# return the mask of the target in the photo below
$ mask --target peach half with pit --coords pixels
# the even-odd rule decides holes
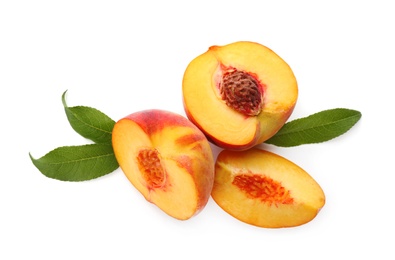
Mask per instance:
[[[241,41],[222,46],[212,46],[204,53],[193,59],[188,65],[184,73],[182,87],[184,109],[188,118],[206,134],[210,141],[223,148],[233,150],[246,150],[272,137],[284,124],[290,116],[295,106],[298,95],[297,81],[291,68],[283,59],[270,49],[258,43],[245,41]]]
[[[241,221],[255,226],[269,228],[278,228],[299,226],[308,222],[315,218],[318,213],[325,203],[325,196],[323,191],[319,184],[303,169],[287,159],[271,152],[254,148],[244,151],[234,151],[224,150],[219,153],[215,166],[215,179],[212,193],[212,197],[217,204],[225,211],[237,219]]]
[[[146,200],[154,204],[167,214],[179,220],[186,220],[200,212],[208,202],[212,189],[214,177],[214,160],[210,144],[204,134],[186,118],[178,114],[168,111],[152,109],[136,112],[118,121],[113,128],[112,137],[112,142],[115,155],[120,167],[133,186],[144,196]]]

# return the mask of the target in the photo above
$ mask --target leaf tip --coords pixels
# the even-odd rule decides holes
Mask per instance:
[[[39,159],[34,158],[30,152],[29,153],[29,157],[34,166],[41,171],[38,166],[37,164],[38,160]]]
[[[66,108],[67,106],[66,101],[66,97],[65,99],[66,95],[66,94],[68,90],[65,90],[63,94],[62,95],[62,102],[64,107]]]
[[[29,151],[29,156],[32,161],[36,160],[35,159]]]

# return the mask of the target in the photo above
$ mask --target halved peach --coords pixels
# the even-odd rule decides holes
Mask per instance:
[[[273,51],[258,43],[242,41],[233,43],[223,46],[212,46],[204,53],[193,59],[187,67],[183,79],[183,101],[186,114],[191,121],[195,123],[209,138],[212,142],[226,149],[239,150],[245,150],[265,141],[275,134],[284,124],[290,116],[297,101],[298,91],[296,79],[289,65]]]
[[[319,211],[325,205],[325,195],[319,184],[305,171],[300,167],[285,158],[268,151],[262,150],[255,148],[245,151],[232,151],[224,150],[218,155],[215,167],[215,178],[212,196],[215,202],[224,210],[241,221],[258,227],[275,228],[299,226],[308,222],[315,218]]]
[[[210,145],[204,134],[186,118],[172,112],[160,110],[144,110],[132,114],[118,121],[113,128],[112,137],[112,143],[116,158],[121,168],[129,180],[149,202],[153,203],[166,213],[176,219],[185,220],[195,215],[203,209],[207,203],[212,189],[214,176],[214,160]]]

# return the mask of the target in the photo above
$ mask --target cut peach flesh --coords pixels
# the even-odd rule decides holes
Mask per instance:
[[[276,133],[290,116],[296,103],[298,92],[297,83],[294,75],[287,63],[271,50],[259,44],[250,42],[238,42],[223,46],[213,46],[206,52],[192,60],[185,72],[183,80],[183,88],[184,106],[188,117],[208,135],[215,142],[224,148],[247,149],[266,140]],[[218,86],[224,68],[233,68],[254,75],[263,87],[263,104],[261,112],[256,116],[247,116],[229,107],[221,98],[218,92]]]
[[[183,220],[191,217],[199,212],[206,204],[209,198],[213,183],[214,169],[214,163],[210,146],[204,135],[191,123],[184,118],[181,122],[159,122],[167,118],[159,115],[155,126],[144,125],[142,118],[130,116],[118,121],[113,130],[113,145],[115,154],[121,168],[129,180],[143,196],[172,217]],[[157,151],[159,160],[155,162],[163,168],[163,183],[149,179],[139,163],[139,154],[145,150]]]
[[[216,173],[212,196],[216,203],[228,213],[238,219],[249,224],[261,227],[274,228],[298,226],[306,223],[315,218],[319,211],[325,205],[325,196],[323,191],[319,185],[310,175],[297,165],[286,159],[273,153],[266,151],[253,148],[249,150],[240,152],[223,150],[218,156],[216,164]],[[253,191],[260,187],[262,189],[266,186],[277,189],[276,194],[271,191]],[[243,179],[244,185],[236,179],[244,174],[250,176]],[[253,182],[257,182],[256,186]]]
[[[247,117],[230,108],[223,102],[219,102],[219,96],[214,76],[219,68],[220,64],[214,55],[205,55],[203,54],[195,59],[189,66],[188,73],[195,76],[184,77],[183,85],[184,89],[183,93],[184,99],[184,104],[187,110],[187,113],[193,121],[211,137],[217,138],[215,133],[221,129],[226,128],[226,131],[223,131],[220,140],[225,143],[231,143],[237,145],[242,145],[250,142],[254,140],[256,132],[256,127],[257,123],[255,117]],[[203,86],[206,82],[210,87]]]

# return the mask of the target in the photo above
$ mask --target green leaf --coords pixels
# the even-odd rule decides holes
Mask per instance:
[[[90,145],[60,147],[51,151],[39,159],[34,159],[30,153],[29,155],[33,163],[39,170],[43,174],[47,177],[63,181],[85,181],[100,177],[116,170],[119,166],[114,154],[112,146],[109,144],[88,144]]]
[[[322,111],[311,115],[310,116],[294,120],[287,123],[271,138],[264,143],[266,143],[284,147],[290,147],[304,144],[308,144],[324,142],[330,140],[343,134],[351,128],[358,122],[362,115],[359,111],[342,108],[336,108]]]
[[[100,111],[94,108],[83,106],[68,107],[66,103],[65,96],[67,91],[65,91],[62,96],[62,100],[68,120],[74,130],[82,136],[95,142],[96,143],[111,143],[112,130],[116,122]]]

